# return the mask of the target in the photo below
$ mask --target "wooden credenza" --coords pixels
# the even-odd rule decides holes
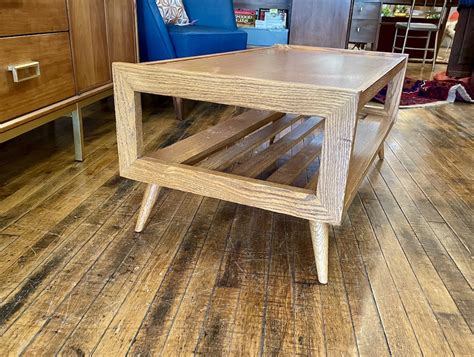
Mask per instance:
[[[291,10],[290,44],[324,47],[343,48],[347,47],[350,18],[353,0],[293,0]]]
[[[372,50],[376,49],[379,31],[381,15],[382,1],[380,0],[355,0],[353,5],[351,25],[350,26],[349,42],[360,44],[371,44]]]
[[[112,94],[112,77],[111,66],[112,62],[138,62],[136,29],[135,0],[9,0],[0,2],[0,143],[8,140],[25,132],[65,115],[72,115],[73,122],[76,159],[83,160],[83,143],[81,108],[86,105]]]

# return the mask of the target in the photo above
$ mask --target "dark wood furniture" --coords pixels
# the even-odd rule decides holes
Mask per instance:
[[[76,159],[83,160],[82,145],[83,138],[81,108],[86,105],[112,94],[112,80],[111,63],[115,61],[137,62],[137,52],[135,6],[135,0],[12,0],[0,2],[0,143],[65,115],[72,115],[74,132]]]
[[[371,50],[376,50],[381,16],[381,8],[382,4],[380,0],[356,0],[353,5],[352,16],[349,39],[349,43],[362,44],[365,48],[365,45],[371,43]]]
[[[474,84],[474,77],[473,73],[474,69],[474,8],[464,8],[460,10],[460,15],[456,30],[448,65],[447,72],[448,75],[454,77],[467,77],[471,76],[471,84]]]
[[[352,0],[320,0],[316,1],[310,0],[293,0],[291,16],[290,39],[290,44],[339,48],[345,48],[347,47],[352,4]]]
[[[148,184],[139,214],[136,231],[142,231],[156,201],[161,187],[166,187],[264,209],[309,220],[319,281],[324,284],[328,281],[328,240],[329,224],[341,224],[344,213],[352,201],[367,171],[377,154],[382,158],[384,141],[397,116],[407,59],[406,55],[284,45],[183,60],[164,61],[153,64],[114,63],[117,132],[120,172],[122,176]],[[247,107],[251,110],[155,152],[144,152],[140,96],[142,92]],[[365,106],[377,92],[388,84],[387,101],[384,108],[373,108]],[[308,184],[299,185],[298,176],[304,172],[311,176]],[[300,150],[280,165],[280,159],[297,146]],[[242,63],[247,64],[242,74]]]

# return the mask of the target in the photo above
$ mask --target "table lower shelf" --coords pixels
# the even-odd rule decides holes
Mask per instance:
[[[324,211],[319,203],[317,191],[322,150],[324,139],[324,118],[301,116],[263,111],[250,110],[237,117],[229,119],[203,131],[167,147],[146,155],[139,160],[140,170],[148,171],[155,170],[155,179],[159,179],[161,185],[186,191],[254,206],[305,218],[311,217]],[[345,203],[349,204],[369,165],[375,156],[389,128],[383,117],[371,114],[358,121],[357,133],[350,165],[346,199]],[[143,180],[146,176],[139,177],[132,174],[131,178]],[[308,209],[312,201],[319,207]],[[258,202],[264,195],[267,202]]]

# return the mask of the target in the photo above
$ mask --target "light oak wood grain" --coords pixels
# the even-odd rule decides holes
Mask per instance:
[[[251,134],[224,150],[218,152],[210,156],[197,164],[198,167],[200,167],[222,171],[228,168],[233,163],[239,160],[247,154],[267,141],[271,142],[275,135],[288,128],[295,122],[301,119],[301,117],[294,115],[286,115],[286,116],[265,127],[258,131]]]
[[[255,155],[231,171],[233,174],[248,177],[256,177],[271,165],[279,158],[300,142],[306,137],[323,124],[323,120],[319,118],[309,118],[295,128],[292,129],[291,132],[285,135],[277,141],[264,150]]]
[[[329,236],[329,225],[324,223],[309,221],[311,235],[312,239],[313,247],[316,263],[318,279],[321,284],[328,284],[328,258]]]
[[[319,136],[311,140],[311,142],[302,149],[287,162],[273,173],[267,180],[271,182],[274,182],[291,185],[295,179],[299,176],[301,172],[307,168],[309,164],[313,162],[320,155],[322,147],[321,143],[323,139],[323,135],[319,135]],[[314,190],[316,187],[314,185]]]
[[[160,187],[151,183],[150,185],[147,185],[144,193],[142,202],[140,208],[137,221],[135,228],[135,232],[142,232],[144,228],[152,210],[157,200],[160,191]]]
[[[211,127],[190,137],[150,154],[152,157],[170,162],[192,164],[200,161],[231,144],[259,129],[269,123],[281,118],[285,114],[265,111],[247,111],[247,112]]]

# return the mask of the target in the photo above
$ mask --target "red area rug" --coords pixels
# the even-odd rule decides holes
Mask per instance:
[[[474,103],[474,87],[462,81],[450,80],[436,81],[438,80],[416,80],[409,78],[405,78],[402,95],[401,97],[400,108],[409,108],[443,104],[448,103],[452,103],[456,101]],[[385,104],[386,92],[386,87],[375,96],[374,100]]]

